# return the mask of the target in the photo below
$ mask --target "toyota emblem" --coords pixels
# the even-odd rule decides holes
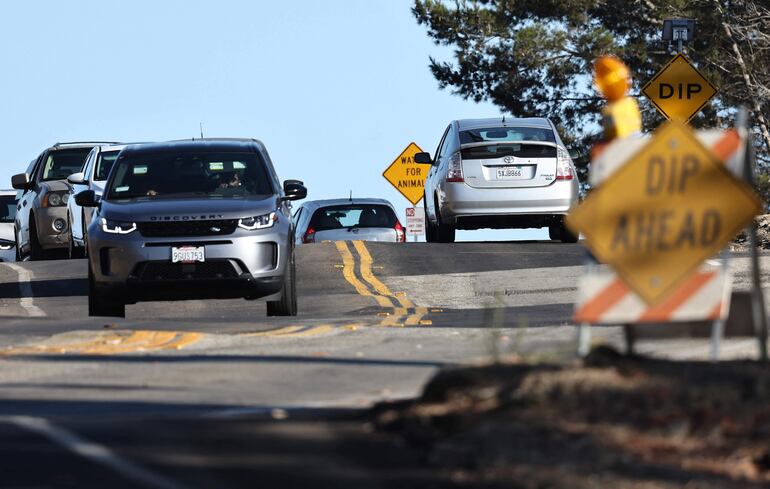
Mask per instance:
[[[511,156],[507,156],[502,160],[507,164],[512,164],[515,162],[515,158]]]

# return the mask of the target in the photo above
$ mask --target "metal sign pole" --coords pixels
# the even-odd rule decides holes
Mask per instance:
[[[767,346],[768,330],[761,279],[761,273],[759,259],[757,231],[757,223],[754,219],[748,229],[752,275],[752,286],[751,297],[753,322],[758,341],[760,361],[768,362],[768,350]],[[753,148],[750,138],[749,116],[747,108],[743,107],[739,111],[736,118],[736,126],[746,133],[746,142],[743,168],[745,181],[753,187],[754,181],[754,169],[755,165]]]

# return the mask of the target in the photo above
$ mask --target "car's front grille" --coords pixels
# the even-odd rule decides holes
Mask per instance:
[[[175,221],[143,222],[136,223],[139,231],[144,237],[186,237],[230,235],[236,230],[238,220],[234,219],[228,219],[226,220]]]
[[[159,262],[146,262],[139,265],[133,274],[138,280],[143,281],[181,280],[210,279],[219,279],[236,278],[239,274],[231,260],[212,260],[207,262],[189,264],[181,263]]]

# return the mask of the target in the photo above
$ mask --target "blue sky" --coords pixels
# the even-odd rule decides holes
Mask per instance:
[[[501,111],[489,103],[475,104],[439,88],[428,67],[428,56],[450,60],[451,51],[434,45],[410,13],[411,0],[339,0],[280,2],[222,1],[184,1],[29,1],[4,4],[0,25],[0,57],[3,75],[0,79],[0,180],[9,188],[11,175],[23,171],[30,160],[55,141],[79,140],[154,141],[198,136],[201,121],[206,136],[258,137],[265,143],[282,179],[301,178],[308,186],[310,199],[332,198],[349,195],[387,198],[402,214],[408,202],[382,178],[381,173],[411,140],[432,153],[447,123],[454,118],[497,116]],[[457,239],[507,239],[548,238],[543,231],[460,232]]]

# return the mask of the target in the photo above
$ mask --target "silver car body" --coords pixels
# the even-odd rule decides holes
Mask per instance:
[[[104,179],[98,179],[94,178],[97,174],[97,169],[103,162],[104,155],[118,152],[125,148],[125,144],[117,145],[101,145],[94,147],[87,157],[82,172],[74,175],[82,175],[81,183],[76,183],[68,179],[72,189],[72,196],[86,190],[93,190],[98,197],[101,197],[106,181],[106,174]],[[68,218],[71,235],[74,244],[81,247],[84,246],[84,238],[86,229],[90,223],[93,210],[92,208],[82,207],[77,204],[74,198],[70,198],[67,203]]]
[[[102,292],[127,303],[145,300],[166,300],[239,297],[254,298],[280,296],[284,276],[292,255],[292,227],[289,202],[282,200],[282,191],[271,161],[262,143],[255,140],[195,140],[129,146],[122,152],[105,186],[109,188],[124,155],[131,158],[138,150],[140,156],[156,151],[183,152],[188,151],[257,152],[264,162],[274,194],[262,200],[247,199],[175,198],[148,199],[142,198],[128,200],[112,199],[107,191],[97,207],[88,231],[87,246],[93,285]],[[205,251],[205,262],[200,266],[190,265],[188,270],[171,262],[173,247],[202,247]],[[240,218],[275,214],[274,224],[267,229],[245,230],[240,227]],[[132,223],[135,229],[119,234],[106,232],[101,220]]]
[[[578,198],[578,183],[575,170],[567,150],[552,122],[545,118],[496,118],[453,121],[446,129],[437,150],[425,184],[425,195],[426,219],[435,224],[440,219],[442,223],[461,229],[542,227],[562,218]],[[557,179],[557,158],[503,156],[499,158],[470,159],[463,154],[485,146],[504,142],[487,141],[461,143],[460,134],[464,131],[474,131],[482,128],[498,128],[505,131],[514,128],[542,129],[553,132],[553,141],[541,141],[523,140],[519,143],[555,149],[561,157],[567,157],[572,177],[568,179]],[[451,159],[460,156],[462,168],[462,181],[448,181],[448,171]],[[513,178],[498,178],[497,170],[519,168],[523,173]],[[518,142],[506,140],[510,144]]]
[[[0,190],[0,262],[8,262],[15,261],[16,255],[14,231],[14,226],[15,204],[9,206],[5,204],[10,200],[16,201],[17,191],[13,190]]]
[[[351,199],[336,199],[309,201],[304,203],[295,211],[293,219],[296,231],[295,236],[295,244],[302,244],[310,223],[316,211],[332,207],[364,205],[380,205],[389,207],[396,217],[398,215],[390,202],[384,199],[368,198],[353,198]],[[399,242],[399,235],[394,227],[361,227],[353,226],[314,232],[314,242],[329,241],[360,240],[364,241]]]

